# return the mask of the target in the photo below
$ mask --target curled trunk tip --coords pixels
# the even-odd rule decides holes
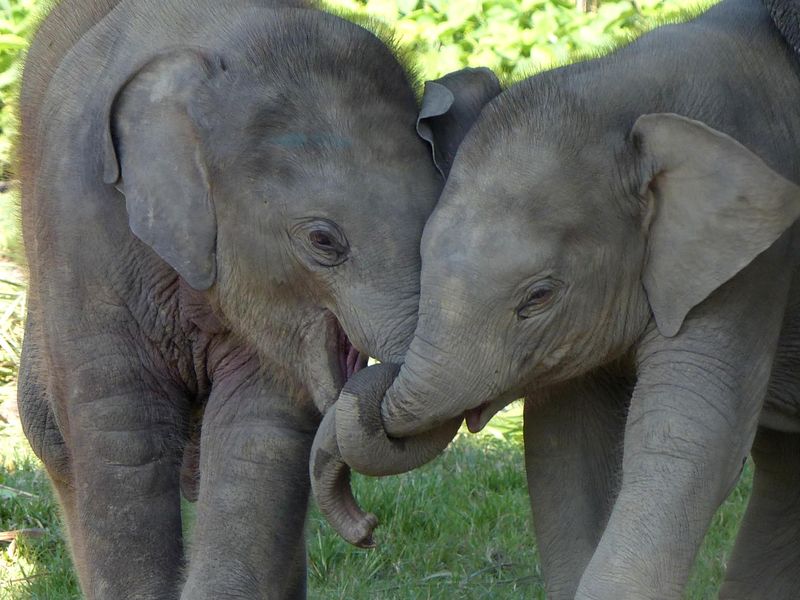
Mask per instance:
[[[330,409],[323,420],[312,445],[310,460],[310,475],[312,491],[321,512],[339,535],[348,542],[360,548],[372,548],[376,546],[373,533],[378,524],[378,519],[374,514],[363,511],[359,506],[352,493],[350,482],[350,468],[342,459],[336,440],[335,410]]]
[[[385,392],[390,388],[399,371],[397,365],[379,364],[358,372],[347,382],[336,404],[326,414],[319,428],[311,450],[310,473],[313,493],[320,510],[334,528],[345,540],[359,547],[374,547],[373,534],[378,521],[375,515],[363,511],[354,499],[350,485],[350,467],[370,476],[383,476],[403,473],[416,468],[438,456],[455,436],[461,423],[461,417],[454,419],[435,429],[416,436],[402,439],[391,439],[384,430],[381,415],[381,407]]]

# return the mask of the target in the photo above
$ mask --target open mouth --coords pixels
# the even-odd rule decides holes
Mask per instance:
[[[466,411],[465,410],[464,416],[468,430],[472,433],[477,433],[481,431],[488,421],[488,419],[484,422],[482,418],[484,410],[489,406],[490,402],[486,402],[477,407]]]
[[[337,333],[336,350],[341,379],[343,385],[356,373],[367,366],[369,357],[366,353],[360,352],[351,342],[337,320],[336,325]]]

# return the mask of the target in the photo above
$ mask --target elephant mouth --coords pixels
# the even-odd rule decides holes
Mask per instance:
[[[367,366],[369,356],[361,351],[353,345],[337,320],[336,323],[336,356],[338,364],[341,384],[341,388],[355,374]]]
[[[484,428],[489,419],[484,420],[482,417],[485,410],[489,406],[490,402],[484,402],[484,403],[475,408],[465,411],[464,417],[468,430],[472,433],[478,433]]]
[[[498,412],[505,407],[516,398],[516,394],[509,394],[496,399],[484,402],[477,407],[464,412],[464,417],[468,430],[472,433],[479,433],[488,423],[494,416]]]

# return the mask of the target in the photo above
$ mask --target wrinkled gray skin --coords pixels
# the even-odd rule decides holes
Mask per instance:
[[[140,0],[89,3],[67,0],[50,13],[33,41],[23,79],[20,169],[24,236],[30,272],[29,309],[21,368],[20,411],[26,434],[48,469],[64,511],[72,553],[85,596],[90,599],[151,598],[301,598],[305,596],[304,524],[309,488],[307,458],[322,413],[335,400],[347,374],[356,370],[356,354],[343,341],[342,330],[360,351],[390,362],[402,359],[414,327],[418,300],[420,235],[442,186],[427,144],[415,131],[418,107],[407,73],[384,43],[363,28],[295,2]],[[185,454],[186,488],[192,493],[199,459],[198,508],[192,547],[184,559],[178,483]],[[203,414],[198,459],[188,438]]]
[[[721,593],[724,599],[796,598],[800,584],[800,312],[800,280],[795,223],[800,211],[800,130],[798,61],[758,0],[726,0],[692,23],[663,27],[610,56],[544,73],[513,86],[488,105],[458,151],[445,191],[423,234],[421,294],[417,330],[401,370],[371,413],[348,393],[341,396],[336,417],[354,403],[371,423],[377,410],[391,442],[423,433],[466,412],[470,429],[477,430],[505,403],[524,394],[526,462],[537,536],[550,598],[610,599],[680,598],[700,543],[715,511],[734,485],[751,448],[756,467],[753,493]],[[338,424],[336,433],[344,460],[366,470],[379,470],[353,441],[360,435]],[[387,383],[366,369],[357,375],[365,396],[379,398]]]

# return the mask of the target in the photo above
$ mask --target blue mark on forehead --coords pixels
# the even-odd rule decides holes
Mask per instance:
[[[320,146],[324,146],[332,148],[343,149],[351,147],[352,143],[350,140],[331,133],[310,133],[294,132],[281,135],[271,139],[269,143],[287,148],[299,148],[307,145]]]

